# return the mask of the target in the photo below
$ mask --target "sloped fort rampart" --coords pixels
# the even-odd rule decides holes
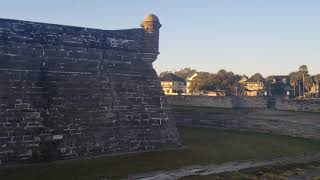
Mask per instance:
[[[320,101],[316,99],[299,100],[269,97],[216,97],[194,96],[169,96],[168,99],[169,104],[173,105],[175,119],[178,125],[186,126],[205,127],[210,127],[222,129],[227,129],[249,131],[268,133],[315,139],[320,140]]]
[[[320,99],[290,99],[279,97],[261,97],[233,96],[222,96],[218,97],[200,96],[167,96],[168,101],[170,105],[177,106],[192,106],[222,108],[249,108],[272,109],[288,111],[316,112],[320,112]]]
[[[22,161],[65,158],[72,158],[100,154],[136,151],[153,150],[178,146],[178,136],[175,126],[167,109],[167,104],[156,73],[152,66],[158,55],[159,31],[161,25],[157,17],[153,15],[147,15],[141,24],[142,28],[123,30],[102,30],[4,19],[0,19],[0,164],[14,163]]]

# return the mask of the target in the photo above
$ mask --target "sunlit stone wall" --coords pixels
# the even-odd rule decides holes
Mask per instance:
[[[159,30],[161,26],[157,18],[153,17],[145,19],[143,28],[110,31],[77,27],[30,22],[16,20],[0,19],[0,163],[4,164],[25,161],[36,161],[66,158],[73,158],[101,154],[124,152],[152,150],[175,147],[179,144],[177,131],[167,108],[167,103],[155,71],[152,66],[152,62],[156,59],[158,54]]]

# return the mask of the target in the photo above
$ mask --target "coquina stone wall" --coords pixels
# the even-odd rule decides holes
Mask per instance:
[[[319,114],[313,113],[297,112],[283,111],[264,109],[225,109],[194,107],[189,108],[191,109],[183,109],[180,111],[175,108],[174,116],[179,126],[202,127],[234,130],[243,131],[261,132],[264,133],[276,134],[307,138],[320,140],[320,121]]]
[[[276,108],[279,110],[299,111],[314,112],[320,112],[320,99],[311,99],[305,100],[307,99],[295,100],[281,99],[277,99],[276,104]],[[319,117],[320,119],[320,114]]]
[[[190,106],[209,107],[215,107],[228,108],[232,108],[233,106],[232,97],[227,96],[225,97],[217,97],[199,96],[167,96],[168,102],[170,105],[183,106]]]
[[[168,101],[170,105],[179,106],[191,106],[208,107],[231,108],[249,108],[268,109],[272,109],[292,111],[316,112],[320,112],[320,99],[308,99],[302,100],[290,99],[271,97],[246,97],[242,96],[236,97],[229,96],[221,97],[195,96],[167,96]]]
[[[150,15],[145,17],[141,28],[125,30],[115,30],[111,31],[13,20],[0,19],[0,164],[16,163],[23,161],[35,161],[52,159],[73,158],[101,154],[124,152],[152,150],[179,146],[178,137],[175,125],[167,108],[167,103],[163,93],[156,73],[152,65],[158,54],[159,29],[161,26],[156,16]]]
[[[174,116],[178,125],[196,127],[209,127],[223,129],[227,129],[249,131],[268,133],[315,139],[320,139],[320,110],[320,100],[293,100],[269,97],[216,97],[194,96],[168,96],[168,101],[174,110]],[[315,113],[306,113],[308,112],[317,112]]]
[[[243,97],[221,96],[214,97],[206,96],[167,96],[167,97],[169,104],[173,105],[182,106],[190,106],[211,107],[232,108],[267,108],[268,106],[268,98],[262,97]]]

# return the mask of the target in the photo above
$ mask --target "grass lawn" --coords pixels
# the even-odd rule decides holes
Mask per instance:
[[[118,179],[122,177],[127,177],[128,174],[133,174],[157,170],[168,170],[178,168],[183,166],[196,164],[219,163],[228,161],[252,159],[266,159],[284,156],[297,155],[310,152],[320,151],[320,141],[309,140],[298,138],[293,138],[285,136],[250,133],[200,128],[179,128],[183,144],[190,147],[184,150],[146,153],[125,155],[109,157],[104,157],[88,160],[79,160],[65,161],[37,164],[31,166],[9,167],[0,169],[0,179],[9,180],[29,179],[50,180],[85,180],[100,179],[104,177],[114,179]]]

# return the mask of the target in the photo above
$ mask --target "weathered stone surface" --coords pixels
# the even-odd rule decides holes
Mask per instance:
[[[166,101],[156,73],[152,65],[158,54],[159,22],[145,23],[150,26],[157,24],[150,32],[145,29],[114,30],[110,31],[94,29],[39,23],[4,19],[0,19],[0,164],[13,163],[23,161],[64,158],[71,158],[106,153],[137,151],[159,149],[178,145],[178,136],[174,123],[168,110]]]
[[[276,108],[280,110],[300,111],[311,112],[320,112],[320,100],[318,99],[311,99],[293,100],[281,99],[277,99],[276,104]]]
[[[320,121],[319,114],[313,113],[295,112],[272,110],[265,110],[261,109],[257,110],[235,110],[223,111],[217,112],[217,110],[210,112],[210,109],[204,109],[204,110],[200,108],[191,112],[175,112],[174,115],[178,125],[184,126],[197,127],[205,127],[223,129],[237,130],[258,132],[276,134],[284,135],[314,139],[320,139]]]
[[[239,108],[241,109],[236,110],[222,111],[224,110],[210,112],[210,109],[203,110],[199,108],[191,112],[175,112],[174,115],[178,125],[196,127],[210,127],[222,129],[226,129],[250,131],[276,134],[315,139],[320,139],[320,101],[315,99],[311,100],[292,100],[280,98],[266,97],[216,97],[194,96],[168,96],[168,101],[170,105],[179,106],[186,106],[205,107],[235,109]],[[241,110],[242,108],[248,108],[251,110],[245,109]],[[306,112],[317,112],[315,113],[304,113]]]
[[[320,112],[320,99],[307,99],[301,100],[281,98],[269,97],[249,97],[241,96],[237,97],[231,96],[219,97],[197,96],[167,96],[168,101],[170,105],[185,106],[213,107],[232,108],[252,108],[269,109],[273,109],[293,111],[316,112]]]
[[[169,104],[174,105],[190,106],[209,107],[233,108],[267,108],[268,106],[268,98],[264,97],[243,97],[225,96],[221,97],[199,96],[167,96],[167,97]]]

